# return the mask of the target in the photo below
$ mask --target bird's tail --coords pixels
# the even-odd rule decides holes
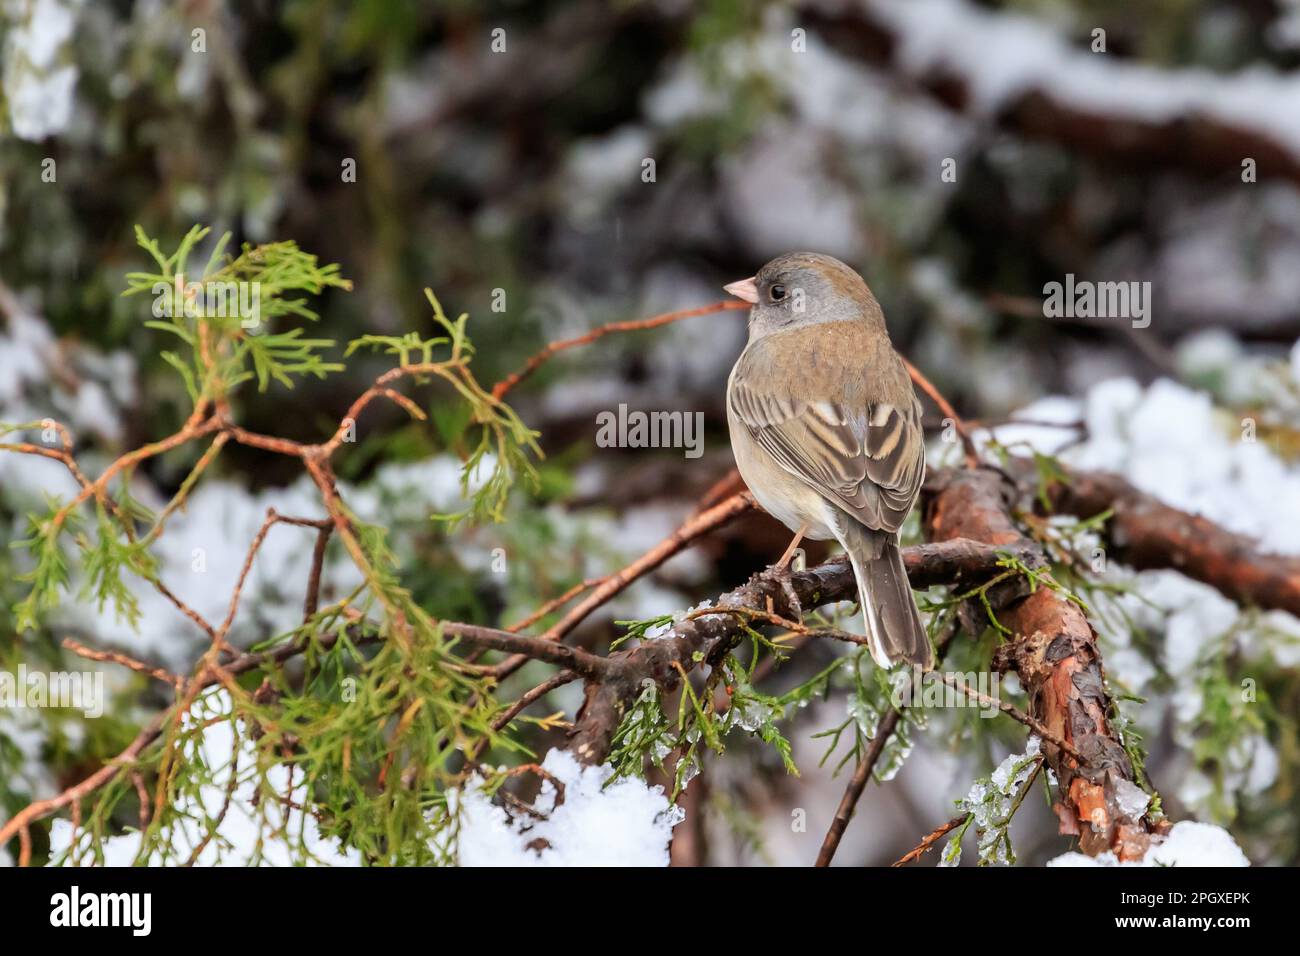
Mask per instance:
[[[849,556],[855,573],[872,656],[879,666],[888,667],[900,661],[906,661],[927,671],[934,667],[933,648],[924,628],[909,583],[895,533],[872,530],[845,515],[834,530]]]

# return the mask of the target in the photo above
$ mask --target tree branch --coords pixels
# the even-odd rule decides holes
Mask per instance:
[[[1113,509],[1113,515],[1103,527],[1110,556],[1136,569],[1174,568],[1187,576],[1214,587],[1233,601],[1266,609],[1280,609],[1300,617],[1300,558],[1264,552],[1253,539],[1229,531],[1202,517],[1184,513],[1139,490],[1119,475],[1094,472],[1071,472],[1067,482],[1053,482],[1047,493],[1053,511],[1087,519]]]
[[[1042,749],[1060,784],[1056,808],[1062,833],[1079,835],[1081,848],[1091,855],[1112,849],[1122,861],[1141,858],[1149,845],[1154,824],[1144,816],[1136,818],[1122,807],[1115,793],[1119,781],[1135,782],[1135,771],[1120,739],[1108,720],[1113,705],[1105,686],[1104,672],[1095,633],[1079,605],[1054,588],[1051,577],[1043,573],[1039,586],[1026,596],[1006,595],[999,610],[1000,621],[1015,637],[996,651],[993,666],[998,671],[1015,670],[1027,694],[1030,715],[1054,735],[1070,743],[1084,758],[1080,761],[1046,739]],[[925,514],[926,531],[933,539],[972,538],[1001,546],[1031,541],[1014,526],[1009,510],[1017,492],[1005,476],[988,468],[944,473],[929,485]]]
[[[913,848],[893,863],[891,867],[900,867],[919,858],[948,833],[965,823],[969,814],[963,813],[941,824],[929,833]]]
[[[588,682],[583,706],[579,713],[568,747],[582,763],[599,764],[607,757],[615,733],[628,705],[639,695],[644,680],[651,680],[664,691],[674,690],[680,682],[679,666],[685,673],[697,666],[696,653],[705,661],[717,661],[739,642],[745,632],[745,624],[735,612],[696,616],[678,623],[668,634],[610,656],[619,662],[610,679],[600,683]],[[903,548],[904,562],[913,587],[924,588],[935,584],[972,580],[997,573],[1004,554],[1029,554],[1022,542],[1008,548],[957,540]],[[804,610],[858,597],[851,566],[842,557],[790,576],[790,585]],[[796,614],[778,582],[757,574],[744,585],[719,597],[713,604],[727,608],[747,608],[756,613],[772,613],[788,618]]]
[[[559,621],[545,632],[543,640],[559,642],[594,611],[605,604],[639,578],[649,573],[686,548],[698,538],[753,507],[754,503],[748,494],[738,494],[707,511],[692,517],[652,549],[619,571],[601,580],[587,597],[572,609]],[[528,658],[523,655],[516,655],[498,664],[492,672],[500,680],[517,670]]]

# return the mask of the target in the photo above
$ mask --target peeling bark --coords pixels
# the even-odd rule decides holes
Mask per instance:
[[[1134,768],[1109,720],[1111,700],[1105,689],[1104,671],[1095,633],[1079,605],[1045,583],[1030,593],[991,597],[1001,622],[1015,637],[996,651],[992,667],[1000,672],[1015,671],[1027,693],[1029,714],[1080,752],[1084,759],[1082,764],[1045,739],[1041,748],[1058,781],[1056,809],[1061,833],[1079,836],[1081,850],[1092,855],[1112,849],[1121,860],[1140,859],[1150,844],[1153,825],[1145,816],[1136,819],[1122,809],[1117,790],[1121,781],[1135,784]],[[1001,473],[988,469],[946,473],[929,486],[925,523],[928,535],[939,542],[958,536],[999,545],[1038,549],[1038,545],[1019,532],[1010,518],[1015,489]]]

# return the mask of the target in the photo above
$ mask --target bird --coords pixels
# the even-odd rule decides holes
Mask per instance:
[[[732,449],[738,470],[757,502],[796,535],[773,571],[788,580],[786,565],[802,538],[838,541],[848,556],[855,576],[869,649],[877,665],[887,668],[904,661],[927,672],[934,666],[934,653],[910,587],[900,551],[899,532],[919,494],[926,470],[920,405],[905,364],[892,345],[881,308],[860,274],[830,255],[796,251],[771,260],[753,276],[724,286],[726,292],[750,303],[747,342],[728,378],[726,404]]]

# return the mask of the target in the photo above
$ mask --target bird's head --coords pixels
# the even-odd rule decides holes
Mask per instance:
[[[754,276],[725,285],[725,291],[752,304],[750,312],[750,335],[755,337],[810,324],[853,320],[877,323],[883,328],[883,317],[874,297],[862,277],[846,264],[828,255],[806,252],[784,254],[768,262]]]

